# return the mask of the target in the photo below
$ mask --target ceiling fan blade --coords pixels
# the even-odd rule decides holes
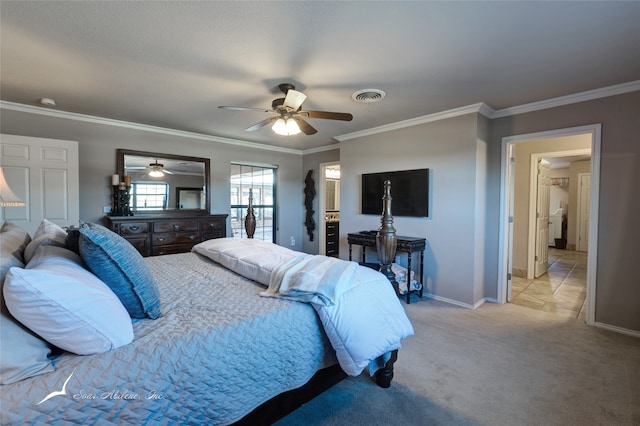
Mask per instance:
[[[162,171],[167,174],[171,174],[170,175],[174,174],[174,173],[166,169],[163,169]]]
[[[346,121],[350,121],[353,119],[353,115],[349,113],[332,112],[322,111],[300,111],[300,115],[303,115],[310,118],[326,119]]]
[[[317,130],[300,117],[298,116],[291,117],[295,120],[299,127],[302,132],[306,135],[311,135],[317,133]]]
[[[274,122],[275,121],[280,117],[277,116],[273,116],[259,122],[245,129],[245,131],[255,131]]]
[[[284,102],[284,106],[290,108],[294,111],[298,110],[307,97],[307,96],[300,92],[290,88],[287,92]]]
[[[273,112],[275,111],[267,109],[261,108],[246,107],[234,106],[218,106],[219,109],[233,110],[248,111],[254,111],[269,112]]]

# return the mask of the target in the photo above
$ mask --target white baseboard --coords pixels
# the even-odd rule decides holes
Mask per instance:
[[[485,303],[499,303],[496,299],[486,297],[480,300],[473,305],[431,294],[424,294],[424,297],[446,303],[469,309],[475,310]],[[627,335],[634,337],[640,338],[640,331],[633,330],[620,327],[598,322],[595,322],[592,326]]]
[[[488,298],[484,298],[480,300],[473,305],[455,300],[442,297],[430,294],[424,294],[424,297],[435,300],[454,305],[469,309],[476,309],[489,300]]]
[[[603,323],[598,322],[594,322],[593,326],[611,331],[632,336],[635,337],[640,338],[640,331],[632,330],[624,328]]]

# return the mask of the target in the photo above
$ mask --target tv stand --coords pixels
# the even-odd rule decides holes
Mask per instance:
[[[424,252],[426,244],[426,239],[424,238],[397,236],[397,240],[396,253],[407,253],[407,259],[408,281],[410,281],[410,275],[412,268],[412,253],[420,252],[419,277],[418,281],[422,284],[420,290],[410,290],[410,282],[407,285],[406,302],[410,304],[410,294],[417,293],[422,299],[424,286],[423,280],[424,264]],[[362,232],[348,234],[349,254],[349,260],[352,261],[352,245],[358,245],[362,246],[362,263],[366,265],[366,248],[369,247],[376,249],[376,239],[377,231],[360,231]]]

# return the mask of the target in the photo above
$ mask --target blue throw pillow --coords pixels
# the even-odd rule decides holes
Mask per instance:
[[[103,226],[96,224],[86,224],[80,230],[79,249],[81,257],[92,272],[112,289],[118,297],[132,318],[157,318],[161,315],[159,293],[155,279],[148,266],[139,252],[128,242],[124,238]]]

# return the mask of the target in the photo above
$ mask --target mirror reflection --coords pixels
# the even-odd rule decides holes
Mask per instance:
[[[204,204],[204,191],[200,188],[187,188],[177,187],[176,190],[176,208],[181,210],[190,209],[202,209]]]
[[[118,173],[122,176],[131,176],[131,198],[130,205],[132,211],[147,212],[173,210],[204,210],[208,204],[209,159],[148,152],[125,150],[118,150]]]

